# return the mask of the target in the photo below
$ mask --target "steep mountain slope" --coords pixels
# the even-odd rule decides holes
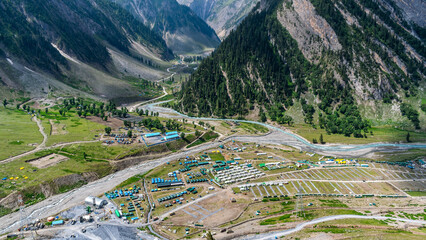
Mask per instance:
[[[173,58],[173,53],[166,45],[163,39],[146,27],[129,13],[118,5],[106,0],[48,0],[44,1],[28,0],[0,1],[0,62],[1,66],[0,75],[2,82],[9,86],[40,93],[48,92],[52,85],[60,89],[65,88],[64,83],[77,89],[98,95],[104,95],[109,98],[119,97],[120,91],[130,91],[130,94],[138,94],[131,85],[119,79],[124,65],[135,64],[141,69],[138,74],[147,79],[160,77],[164,75],[161,71],[149,67],[155,59],[168,59]],[[118,59],[117,55],[123,56]],[[146,50],[145,54],[141,49]]]
[[[207,48],[215,48],[219,45],[220,41],[213,29],[212,29],[189,8],[178,4],[175,0],[113,0],[121,5],[135,16],[141,20],[154,31],[161,35],[166,42],[168,47],[172,49],[176,53],[188,53],[201,52]]]
[[[216,32],[218,36],[222,39],[226,37],[229,33],[232,30],[240,23],[260,0],[193,0],[177,0],[180,4],[185,5],[189,7],[199,16],[209,24]]]
[[[303,113],[305,123],[317,124],[329,132],[362,137],[369,124],[360,112],[359,106],[372,106],[373,111],[379,104],[386,104],[394,116],[398,115],[402,118],[408,117],[416,128],[420,128],[420,122],[425,120],[424,113],[417,113],[420,106],[419,100],[424,99],[425,75],[425,42],[417,37],[418,33],[413,26],[402,18],[394,19],[387,9],[372,0],[263,0],[247,17],[222,43],[212,56],[205,60],[187,82],[183,84],[176,108],[189,114],[213,116],[245,116],[249,114],[253,119],[253,112],[264,122],[268,116],[271,120],[281,123],[292,121],[286,111],[297,106]],[[405,101],[416,104],[400,104]]]

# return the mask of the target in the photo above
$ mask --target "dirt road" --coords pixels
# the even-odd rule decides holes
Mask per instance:
[[[294,228],[281,231],[277,232],[273,232],[262,234],[257,234],[254,236],[246,236],[236,239],[252,240],[250,239],[257,240],[263,240],[276,239],[299,231],[310,225],[311,225],[334,220],[347,219],[371,219],[384,220],[388,219],[405,222],[412,224],[418,225],[422,225],[426,224],[426,221],[422,220],[415,220],[399,218],[388,217],[378,216],[371,216],[349,215],[336,215],[334,216],[328,216],[319,218],[306,222],[302,223],[298,225]]]
[[[43,137],[43,139],[42,143],[38,145],[35,149],[10,158],[0,161],[0,164],[2,164],[10,162],[25,156],[27,156],[34,153],[44,149],[48,138],[47,134],[44,131],[44,126],[43,128],[41,121],[36,117],[38,116],[33,116],[32,119],[33,120],[37,123],[39,130]]]
[[[155,160],[140,163],[139,165],[120,171],[66,193],[53,196],[41,202],[26,208],[26,212],[30,220],[37,219],[41,219],[50,216],[52,216],[73,206],[83,203],[85,198],[90,195],[100,195],[110,190],[123,181],[137,174],[142,174],[158,166],[167,162],[206,150],[213,147],[217,147],[222,143],[216,142],[205,144],[186,150]],[[20,227],[21,224],[19,212],[15,212],[0,218],[0,234],[2,234],[13,231]]]

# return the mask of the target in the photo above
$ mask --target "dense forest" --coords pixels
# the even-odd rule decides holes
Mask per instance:
[[[282,123],[291,123],[292,119],[286,114],[286,110],[296,102],[300,102],[306,123],[316,125],[314,114],[318,114],[318,125],[329,133],[338,133],[348,136],[365,137],[371,124],[361,116],[349,72],[353,72],[358,81],[377,90],[378,94],[370,94],[369,98],[390,102],[403,100],[397,97],[396,92],[403,91],[407,97],[416,95],[420,81],[424,81],[425,67],[406,51],[405,42],[413,42],[413,48],[418,50],[418,54],[423,56],[424,44],[407,33],[396,35],[386,27],[379,23],[358,4],[350,0],[335,1],[331,0],[310,0],[316,12],[328,22],[335,32],[342,47],[340,51],[323,50],[317,64],[307,60],[299,49],[297,43],[277,19],[277,12],[284,7],[291,9],[292,1],[282,0],[270,0],[260,3],[237,29],[230,34],[213,54],[202,62],[198,69],[182,87],[176,109],[192,115],[226,117],[244,117],[251,111],[259,111],[259,120],[264,121],[268,119]],[[336,8],[337,4],[357,19],[359,26],[348,25],[341,11]],[[388,14],[369,0],[359,1],[379,16]],[[385,74],[373,57],[372,50],[386,63],[389,73]],[[406,67],[406,74],[388,55],[398,56]],[[407,116],[417,126],[412,107],[405,112],[402,107],[402,114]],[[307,94],[313,94],[318,101],[309,104],[304,98]],[[396,23],[388,17],[383,20],[392,26]],[[378,78],[384,79],[390,84],[379,84]]]

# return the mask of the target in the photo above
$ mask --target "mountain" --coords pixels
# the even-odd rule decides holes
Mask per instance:
[[[153,67],[157,63],[173,58],[174,54],[167,46],[162,37],[151,30],[127,11],[118,5],[107,0],[17,0],[13,1],[0,1],[0,82],[10,87],[32,92],[37,95],[46,94],[54,88],[64,90],[68,92],[84,92],[107,98],[114,98],[123,95],[138,95],[137,90],[129,83],[121,79],[123,75],[131,75],[147,79],[157,79],[165,75],[163,71]]]
[[[260,0],[177,0],[180,4],[185,5],[189,7],[199,16],[209,24],[216,32],[219,37],[223,39],[240,23]]]
[[[183,53],[195,53],[202,52],[206,49],[210,49],[215,48],[219,45],[220,41],[213,29],[212,29],[189,8],[181,5],[176,2],[176,0],[111,0],[121,5],[157,33],[161,35],[166,42],[168,47],[178,54]]]
[[[421,103],[426,97],[425,90],[425,29],[415,23],[405,20],[403,11],[390,1],[358,0],[263,0],[221,44],[212,55],[203,61],[196,72],[182,86],[175,108],[191,115],[223,117],[243,117],[265,121],[269,119],[281,123],[302,121],[325,129],[330,133],[338,133],[362,137],[371,123],[408,122],[412,127],[419,128],[426,125],[425,113],[419,110]]]

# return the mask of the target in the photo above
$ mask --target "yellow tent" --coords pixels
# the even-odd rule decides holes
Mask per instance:
[[[26,179],[28,179],[28,177],[23,178]]]
[[[13,180],[14,178],[15,177],[11,177],[10,180]]]
[[[23,170],[24,168],[25,167],[21,167],[20,170]]]

